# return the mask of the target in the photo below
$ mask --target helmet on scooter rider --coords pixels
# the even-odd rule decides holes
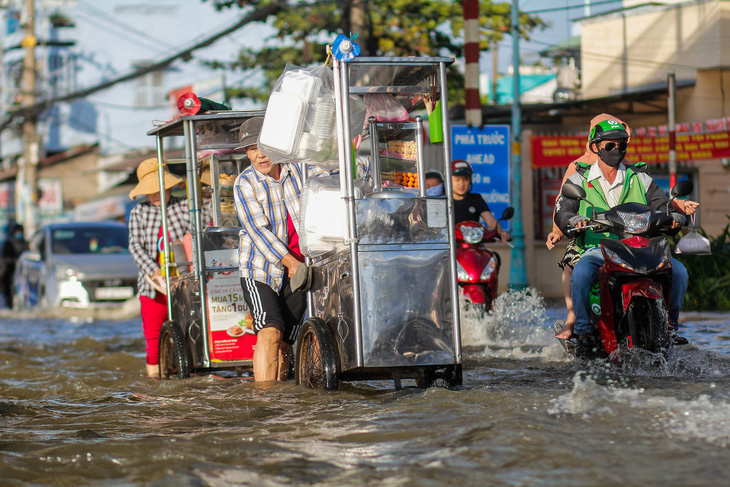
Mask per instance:
[[[589,143],[591,144],[600,142],[604,140],[629,139],[629,135],[623,124],[614,120],[604,120],[593,127],[590,132],[589,137]]]
[[[467,176],[471,179],[473,174],[473,170],[470,164],[466,161],[461,159],[452,160],[451,167],[452,176]]]

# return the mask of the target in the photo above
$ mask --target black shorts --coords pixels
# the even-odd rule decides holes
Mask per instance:
[[[306,294],[292,292],[289,277],[285,274],[281,290],[277,293],[267,284],[247,278],[241,278],[241,282],[244,300],[251,311],[255,332],[258,333],[262,328],[272,327],[282,331],[285,343],[292,344],[296,341],[297,336],[306,307]]]
[[[572,239],[567,246],[566,251],[562,260],[557,265],[564,270],[566,265],[573,269],[582,255],[582,254],[574,239]]]

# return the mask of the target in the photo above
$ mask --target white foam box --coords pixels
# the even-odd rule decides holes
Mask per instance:
[[[261,145],[285,155],[296,154],[308,105],[303,99],[278,92],[275,92],[270,95],[260,135],[258,141]]]

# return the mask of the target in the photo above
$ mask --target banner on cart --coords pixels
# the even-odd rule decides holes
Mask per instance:
[[[256,337],[253,327],[253,321],[250,313],[243,298],[238,271],[215,273],[207,278],[206,291],[211,350],[211,361],[232,361],[252,359],[256,341]]]
[[[510,127],[506,125],[486,125],[481,128],[464,125],[451,125],[452,160],[463,159],[470,163],[474,171],[472,192],[481,194],[496,218],[500,217],[504,209],[510,205]],[[502,227],[509,232],[510,222],[501,222]]]

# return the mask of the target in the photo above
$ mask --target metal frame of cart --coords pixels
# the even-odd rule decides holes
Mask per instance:
[[[176,252],[172,263],[165,198],[161,199],[162,225],[168,312],[168,321],[164,323],[160,335],[160,371],[163,378],[175,377],[186,378],[192,372],[209,371],[215,369],[234,369],[240,374],[244,367],[251,367],[251,357],[242,358],[236,344],[250,348],[250,340],[256,341],[252,330],[237,332],[217,341],[220,330],[214,330],[214,324],[226,324],[241,317],[240,304],[244,302],[241,293],[238,266],[238,234],[240,229],[233,205],[232,187],[224,186],[223,166],[228,166],[232,177],[238,175],[249,162],[242,150],[238,150],[238,128],[245,119],[264,115],[264,111],[223,111],[208,114],[182,116],[149,131],[148,135],[155,136],[162,194],[164,194],[164,164],[184,163],[186,168],[186,182],[192,249],[190,259]],[[211,197],[209,208],[203,204],[202,191],[199,181],[206,163],[211,175]],[[184,159],[166,159],[166,142],[181,137],[183,141]],[[212,306],[211,300],[215,292],[222,296],[220,289],[225,295],[225,302]],[[171,276],[173,269],[177,269],[179,275]],[[225,290],[230,283],[230,297]]]
[[[299,333],[295,369],[297,382],[328,389],[338,388],[338,380],[394,379],[396,388],[401,388],[401,378],[413,378],[421,388],[440,382],[452,386],[462,384],[461,349],[451,181],[449,138],[444,136],[440,165],[445,177],[446,196],[426,197],[423,125],[421,116],[407,122],[378,122],[372,117],[369,122],[373,192],[364,196],[356,194],[353,178],[353,154],[349,149],[353,134],[350,118],[350,96],[383,93],[417,101],[410,109],[420,108],[423,94],[439,96],[443,134],[448,134],[448,106],[445,69],[454,61],[450,58],[355,58],[348,62],[334,61],[335,117],[338,137],[341,202],[345,216],[344,238],[338,248],[311,258],[312,282],[308,297],[309,316]],[[410,163],[416,168],[418,192],[386,186],[383,179],[391,162],[383,153],[383,141],[390,135],[396,140],[405,133],[417,146],[417,157]]]

